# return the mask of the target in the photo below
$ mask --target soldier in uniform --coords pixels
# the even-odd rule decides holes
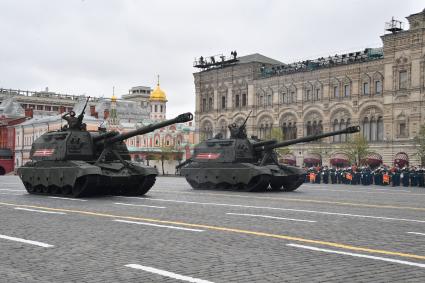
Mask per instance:
[[[329,170],[327,166],[324,166],[322,170],[322,176],[323,182],[324,184],[328,184],[329,182]]]
[[[329,169],[329,174],[331,182],[331,184],[336,184],[337,181],[336,176],[336,169],[333,167]]]
[[[401,175],[402,175],[402,183],[404,187],[408,187],[409,186],[410,174],[409,169],[407,167],[403,167]]]
[[[395,186],[400,186],[400,170],[397,164],[392,170],[393,174],[393,179],[392,184],[393,188]]]
[[[78,129],[79,125],[79,120],[76,116],[75,118],[76,113],[74,111],[70,111],[70,112],[63,115],[62,118],[68,122],[68,128],[71,129]]]
[[[412,167],[410,171],[410,177],[411,185],[412,187],[417,186],[417,175],[416,168],[414,167]]]
[[[425,183],[424,174],[424,169],[421,165],[418,169],[418,186],[420,187],[424,187]]]
[[[381,169],[379,166],[376,170],[375,168],[374,175],[374,181],[375,185],[382,185],[382,174]]]
[[[313,169],[315,169],[315,173],[316,175],[315,182],[313,183],[320,184],[321,182],[321,168],[322,167],[318,166]]]

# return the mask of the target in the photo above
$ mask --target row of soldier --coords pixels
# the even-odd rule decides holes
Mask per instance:
[[[306,168],[305,182],[313,183],[336,184],[369,185],[395,186],[414,187],[425,187],[425,167],[419,166],[406,167],[400,168],[398,165],[391,167],[385,165],[375,168],[368,166],[359,167],[355,166],[335,168],[336,167],[320,166]]]

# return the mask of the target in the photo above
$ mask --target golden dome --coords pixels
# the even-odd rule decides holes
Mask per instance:
[[[117,100],[116,96],[113,94],[111,98],[111,102],[116,102]]]
[[[156,88],[151,92],[150,97],[150,101],[158,101],[167,102],[167,100],[165,92],[160,88],[159,79],[158,77],[158,82]]]

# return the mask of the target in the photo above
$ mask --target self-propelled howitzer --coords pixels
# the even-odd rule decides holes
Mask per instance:
[[[34,141],[30,154],[30,161],[18,169],[18,174],[22,180],[28,192],[33,194],[56,195],[78,197],[93,195],[113,194],[124,195],[143,195],[153,186],[158,172],[156,168],[152,168],[138,162],[131,161],[130,155],[124,140],[139,135],[145,134],[166,126],[192,120],[194,116],[190,113],[184,113],[173,119],[151,124],[129,132],[121,134],[113,131],[109,132],[101,130],[94,132],[78,129],[69,129],[45,133]]]
[[[238,135],[232,134],[229,139],[209,139],[197,145],[194,150],[194,155],[190,162],[181,167],[181,174],[185,176],[190,185],[195,189],[206,188],[231,188],[248,191],[263,191],[269,188],[273,190],[292,191],[296,189],[303,183],[305,172],[303,169],[278,163],[277,157],[276,148],[288,146],[299,143],[308,142],[332,136],[359,132],[359,126],[349,127],[343,130],[309,136],[297,139],[280,142],[275,140],[259,141],[252,140],[243,135],[243,129],[239,130],[233,125],[230,133],[238,133]]]

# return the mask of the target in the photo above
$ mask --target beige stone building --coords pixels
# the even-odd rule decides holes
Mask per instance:
[[[397,22],[389,23],[388,32],[380,37],[383,44],[381,48],[370,48],[360,51],[288,64],[257,54],[239,57],[230,64],[221,65],[204,63],[203,59],[194,63],[203,70],[194,74],[196,93],[196,113],[197,139],[209,138],[220,132],[228,136],[227,126],[232,122],[240,123],[252,112],[247,124],[248,134],[266,138],[273,128],[279,128],[284,134],[285,138],[296,138],[319,132],[325,132],[344,128],[348,125],[360,125],[362,133],[369,142],[370,148],[386,164],[392,164],[397,158],[407,158],[412,166],[418,164],[419,160],[415,153],[415,146],[413,141],[425,119],[425,11],[408,16],[409,28],[404,31]],[[346,140],[345,136],[323,139],[321,142],[291,146],[291,153],[299,166],[314,153],[321,155],[322,163],[329,164],[330,159],[337,154],[342,142]]]

